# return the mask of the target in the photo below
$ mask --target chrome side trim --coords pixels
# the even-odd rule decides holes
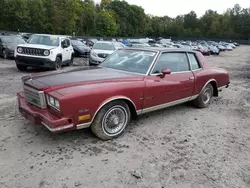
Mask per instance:
[[[190,101],[195,99],[200,95],[195,95],[191,97],[190,100]]]
[[[42,122],[40,123],[45,126],[49,131],[54,132],[59,131],[70,128],[73,128],[74,124],[71,124],[60,127],[54,128],[50,128],[46,123]]]
[[[194,72],[202,70],[202,68],[197,69],[191,71]]]
[[[85,123],[76,125],[77,130],[86,128],[90,127],[91,123],[90,121],[89,123]]]
[[[182,71],[180,72],[171,72],[171,74],[175,74],[188,73],[192,73],[192,71]],[[156,73],[154,74],[150,74],[150,76],[154,76],[163,75],[160,73]]]
[[[172,106],[187,102],[191,100],[193,98],[198,96],[192,96],[191,98],[189,97],[182,99],[167,103],[151,107],[144,109],[142,109],[140,114],[144,114],[149,112],[158,110]]]

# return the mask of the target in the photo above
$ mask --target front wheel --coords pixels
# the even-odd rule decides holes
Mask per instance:
[[[213,96],[213,86],[209,83],[201,92],[199,96],[193,101],[194,105],[199,108],[203,108],[207,107],[210,103]]]
[[[54,65],[53,70],[60,70],[62,65],[62,61],[60,57],[57,57]]]
[[[27,70],[27,66],[23,65],[20,65],[16,64],[17,69],[21,71],[23,71]]]
[[[91,124],[91,129],[94,134],[98,137],[103,140],[109,140],[117,137],[123,134],[124,130],[130,122],[131,114],[128,106],[125,102],[121,101],[114,101],[107,104],[103,107],[101,109],[98,113],[94,120],[92,126]]]

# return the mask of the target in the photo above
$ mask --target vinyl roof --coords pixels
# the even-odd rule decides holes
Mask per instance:
[[[169,48],[153,47],[147,47],[137,48],[127,47],[129,48],[124,48],[119,50],[128,50],[143,51],[148,51],[163,52],[192,52],[192,53],[196,52],[196,51],[184,49],[174,48]]]

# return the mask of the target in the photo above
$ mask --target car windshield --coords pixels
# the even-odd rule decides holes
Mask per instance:
[[[137,73],[146,74],[156,55],[156,52],[147,51],[137,50],[118,50],[111,55],[102,63],[99,65],[102,67],[110,68],[124,71]]]
[[[93,49],[102,50],[114,50],[115,49],[113,44],[111,43],[106,43],[98,42],[94,44]]]
[[[86,46],[83,42],[76,40],[71,40],[72,45],[77,46]]]
[[[3,37],[2,40],[4,43],[13,44],[24,44],[25,42],[21,37],[17,37],[9,36],[7,37]]]
[[[32,44],[40,44],[50,46],[59,46],[59,37],[55,36],[41,35],[33,35],[27,42],[27,43]]]

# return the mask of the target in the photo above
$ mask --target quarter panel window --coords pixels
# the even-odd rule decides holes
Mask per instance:
[[[199,62],[198,62],[196,57],[194,53],[190,53],[188,54],[189,56],[190,62],[192,70],[200,69],[201,68]]]
[[[177,72],[190,71],[188,59],[186,53],[178,52],[167,52],[169,53],[165,53],[161,54],[161,55],[156,63],[155,67],[153,69],[152,74],[156,74],[161,72],[164,69],[170,69],[172,73],[173,72]]]

